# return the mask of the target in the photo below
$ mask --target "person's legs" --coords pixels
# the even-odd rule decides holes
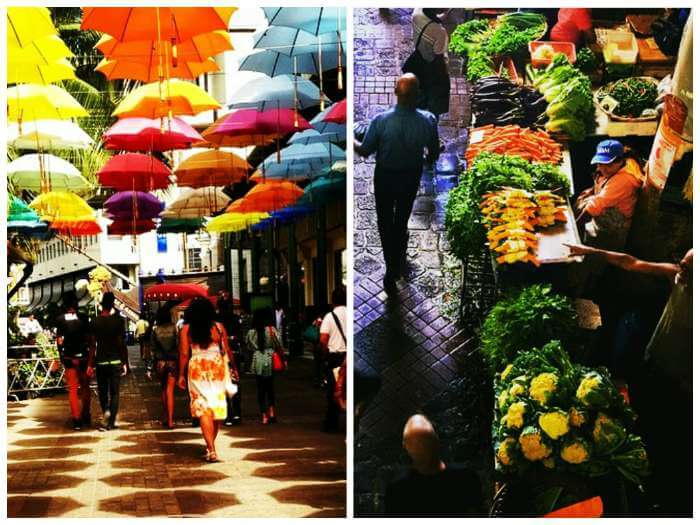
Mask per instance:
[[[81,403],[81,417],[83,422],[90,425],[91,415],[91,406],[90,379],[87,375],[87,371],[80,368],[78,371],[78,379],[80,387],[79,395]]]
[[[375,169],[374,183],[375,203],[377,215],[377,225],[383,252],[386,268],[386,273],[388,277],[396,277],[395,251],[394,224],[395,193],[396,189],[391,183],[391,179],[379,168]]]
[[[164,392],[165,394],[165,412],[167,419],[166,421],[169,428],[174,426],[174,391],[176,382],[175,377],[172,373],[167,374],[166,385]]]
[[[207,447],[207,451],[211,453],[215,450],[214,442],[215,434],[214,420],[212,414],[206,414],[199,417],[199,421],[202,433]]]
[[[110,399],[109,403],[111,415],[109,421],[110,426],[114,427],[119,406],[119,393],[121,374],[121,366],[117,365],[109,365],[110,372],[109,383],[109,395]]]
[[[335,387],[336,382],[333,369],[341,365],[345,355],[344,353],[329,353],[327,359],[326,377],[327,383],[326,395],[327,399],[327,411],[323,429],[332,431],[337,429],[338,425],[338,420],[340,413],[340,409],[334,397]]]
[[[256,381],[258,400],[260,412],[262,415],[262,419],[263,423],[267,423],[267,410],[265,377],[256,375]]]
[[[96,378],[97,379],[98,395],[101,409],[104,415],[106,413],[109,407],[109,399],[108,395],[109,383],[109,375],[108,366],[98,365],[95,370]]]
[[[274,375],[266,378],[266,395],[268,406],[268,414],[270,418],[276,418],[275,407],[274,382]]]
[[[65,369],[64,378],[67,385],[69,402],[72,420],[78,420],[81,416],[81,406],[78,391],[80,387],[79,374],[77,369],[74,365]]]
[[[421,172],[408,174],[405,184],[397,185],[395,189],[396,195],[396,205],[395,220],[393,236],[395,240],[395,252],[397,271],[401,272],[405,264],[408,241],[408,223],[411,215],[414,202],[417,195],[420,185]]]

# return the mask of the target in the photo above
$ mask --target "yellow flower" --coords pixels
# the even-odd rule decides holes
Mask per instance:
[[[581,441],[575,441],[569,444],[568,444],[561,449],[560,457],[569,464],[579,464],[589,460],[589,454],[586,446]]]
[[[521,402],[517,402],[510,405],[506,414],[504,417],[506,426],[510,428],[518,429],[522,427],[524,423],[524,415],[526,408],[525,403]]]
[[[583,425],[586,420],[585,413],[578,410],[574,407],[569,408],[569,420],[571,425],[575,427],[579,427]]]
[[[549,457],[552,451],[549,447],[542,442],[541,434],[537,430],[530,427],[530,430],[523,431],[519,438],[519,442],[524,456],[531,461],[538,461],[543,459]]]
[[[516,442],[514,438],[509,437],[504,440],[500,442],[497,452],[497,458],[500,463],[504,465],[510,465],[512,462],[510,455],[512,448]]]
[[[498,403],[499,409],[503,410],[508,399],[508,392],[507,390],[503,390],[499,396],[498,399]]]
[[[557,439],[569,432],[569,428],[568,417],[564,412],[560,411],[541,414],[538,421],[541,428],[551,439]]]
[[[582,379],[577,389],[576,396],[578,399],[585,403],[588,395],[590,392],[600,387],[601,383],[599,375],[590,375]]]
[[[532,379],[529,392],[531,397],[536,401],[542,405],[546,405],[552,393],[556,391],[557,381],[558,379],[555,373],[542,373]]]
[[[105,268],[101,266],[98,266],[88,274],[90,279],[94,281],[102,282],[111,280],[111,275],[109,271]]]
[[[542,462],[546,469],[551,469],[555,468],[555,463],[554,458],[548,457],[550,458],[545,458]]]
[[[525,393],[525,388],[522,384],[518,383],[513,383],[509,391],[510,395],[514,397]]]
[[[507,378],[511,371],[513,367],[512,363],[506,366],[506,368],[502,371],[501,376],[501,380],[503,381]]]

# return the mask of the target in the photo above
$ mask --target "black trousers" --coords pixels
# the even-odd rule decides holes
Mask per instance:
[[[98,390],[98,395],[101,408],[103,412],[110,411],[110,418],[109,423],[113,424],[116,419],[119,403],[119,390],[122,370],[122,366],[120,365],[96,365],[96,375]]]
[[[258,401],[261,413],[267,412],[268,408],[275,405],[274,386],[274,376],[256,376],[257,389],[258,397]]]
[[[334,429],[338,427],[338,421],[340,414],[340,408],[334,397],[336,382],[335,377],[333,373],[333,369],[341,366],[346,357],[346,352],[336,352],[332,353],[328,353],[326,359],[326,383],[327,409],[325,423],[325,428]]]
[[[385,261],[387,274],[394,277],[398,276],[402,264],[405,260],[408,241],[408,223],[420,184],[422,167],[404,171],[398,171],[376,166],[374,178],[374,187],[378,229]]]

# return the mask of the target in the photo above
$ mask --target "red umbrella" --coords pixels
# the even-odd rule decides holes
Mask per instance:
[[[156,226],[152,219],[139,219],[135,221],[127,219],[118,219],[108,226],[108,235],[135,235],[147,232],[153,230]]]
[[[166,165],[152,156],[138,153],[127,153],[114,156],[102,167],[98,173],[99,180],[102,185],[113,188],[119,191],[148,191],[167,188],[170,183],[170,171]]]
[[[208,289],[204,286],[195,284],[179,283],[165,283],[152,286],[145,291],[144,296],[144,301],[168,301],[173,300],[182,301],[196,297],[208,298]]]
[[[250,108],[236,110],[220,118],[201,134],[207,142],[220,146],[241,147],[265,144],[290,133],[311,129],[311,124],[293,109],[283,108],[260,111]]]
[[[190,298],[176,305],[175,308],[182,309],[186,309],[192,302],[193,298]],[[211,295],[206,298],[216,307],[217,305],[219,296],[215,295]],[[239,300],[234,299],[233,304],[240,304]]]
[[[333,105],[333,106],[321,121],[341,124],[346,123],[347,119],[347,99],[343,99],[343,100]]]
[[[152,119],[135,117],[120,119],[103,134],[104,148],[112,150],[141,151],[165,151],[177,149],[188,149],[194,144],[204,140],[199,133],[182,119],[175,117],[171,119]]]

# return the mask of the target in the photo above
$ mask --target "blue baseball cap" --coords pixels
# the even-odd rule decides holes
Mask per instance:
[[[604,140],[598,144],[595,156],[591,159],[591,164],[609,164],[624,154],[624,148],[621,142],[614,140]]]

